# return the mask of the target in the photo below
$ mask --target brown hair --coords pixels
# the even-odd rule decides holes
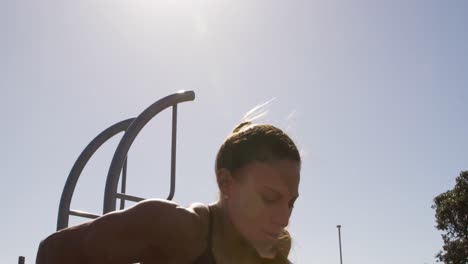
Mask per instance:
[[[250,122],[241,122],[227,138],[218,151],[215,164],[215,171],[223,168],[229,170],[231,173],[254,161],[259,161],[266,162],[280,160],[291,160],[301,163],[301,158],[298,150],[296,146],[289,136],[280,129],[274,126],[265,124],[259,125],[255,125]]]

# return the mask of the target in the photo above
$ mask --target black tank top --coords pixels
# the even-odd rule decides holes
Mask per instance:
[[[201,256],[192,263],[195,264],[216,264],[216,262],[212,253],[212,241],[213,219],[213,214],[211,210],[210,206],[207,206],[209,214],[209,230],[207,248]],[[287,263],[291,264],[291,262],[286,258],[281,257],[278,255],[273,259],[263,259],[259,261],[259,263],[264,264],[270,264]]]

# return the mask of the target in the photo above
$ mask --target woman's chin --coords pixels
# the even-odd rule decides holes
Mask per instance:
[[[256,248],[258,254],[263,258],[271,258],[271,259],[275,257],[276,252],[273,250],[273,246],[268,246],[270,247],[262,247]]]
[[[278,239],[268,238],[263,238],[259,240],[257,240],[253,243],[252,243],[254,247],[261,257],[266,258],[274,258],[274,245],[276,244],[277,240]]]

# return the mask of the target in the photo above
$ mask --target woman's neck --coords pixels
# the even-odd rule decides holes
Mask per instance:
[[[216,242],[214,245],[220,245],[216,250],[224,255],[231,256],[250,255],[252,258],[256,255],[262,258],[275,258],[276,252],[271,245],[263,245],[252,243],[243,236],[233,224],[224,204],[219,202],[209,206],[213,209],[214,217],[214,224],[213,228]]]

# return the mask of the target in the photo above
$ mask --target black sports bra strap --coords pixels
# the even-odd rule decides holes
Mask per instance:
[[[213,225],[213,221],[214,215],[213,217],[212,207],[211,209],[209,205],[207,207],[209,215],[209,221],[208,240],[207,247],[204,253],[192,264],[214,264],[216,263],[214,257],[212,253],[212,245]]]

